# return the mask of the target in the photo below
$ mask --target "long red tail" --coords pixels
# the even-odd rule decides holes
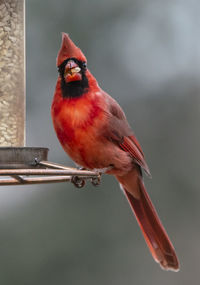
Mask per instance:
[[[175,250],[164,228],[148,195],[146,191],[143,183],[142,178],[136,171],[133,171],[122,177],[118,176],[117,178],[124,190],[128,200],[135,215],[151,253],[156,262],[160,263],[160,265],[163,269],[168,270],[179,271],[179,264],[178,259],[176,255]]]

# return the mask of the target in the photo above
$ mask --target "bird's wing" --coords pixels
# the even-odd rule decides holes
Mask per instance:
[[[138,141],[134,135],[129,125],[125,115],[123,111],[117,102],[111,97],[107,94],[105,94],[105,96],[107,104],[107,110],[106,110],[108,117],[108,123],[104,131],[106,137],[110,140],[118,144],[120,148],[129,153],[130,155],[133,159],[135,163],[142,167],[149,176],[150,176],[150,172],[146,162],[145,161],[143,152]]]

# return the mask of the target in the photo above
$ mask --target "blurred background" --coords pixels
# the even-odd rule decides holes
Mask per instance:
[[[179,273],[165,272],[153,261],[125,198],[113,177],[104,176],[100,187],[95,188],[88,184],[84,189],[77,190],[70,183],[1,188],[0,195],[0,283],[7,285],[19,284],[40,285],[55,285],[142,284],[199,284],[200,236],[200,225],[199,156],[200,134],[199,130],[200,114],[200,41],[199,32],[200,20],[199,16],[200,4],[198,0],[183,1],[143,0],[92,0],[49,0],[45,1],[33,0],[26,0],[27,99],[27,146],[45,146],[50,148],[49,160],[67,165],[74,165],[62,149],[53,130],[50,113],[50,107],[57,77],[56,58],[61,41],[61,32],[68,32],[72,39],[84,52],[88,60],[89,68],[98,80],[100,86],[120,103],[144,150],[153,178],[145,180],[148,191],[173,242],[180,260],[181,268]]]

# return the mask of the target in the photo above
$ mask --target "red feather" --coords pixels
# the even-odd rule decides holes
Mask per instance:
[[[140,199],[135,198],[125,189],[125,193],[138,222],[147,244],[156,262],[160,263],[160,264],[163,269],[177,271],[179,268],[179,263],[176,255],[175,250],[163,226],[153,205],[146,191],[143,183],[141,179],[138,179],[138,184],[140,195]]]
[[[141,166],[149,176],[151,176],[150,171],[147,164],[146,164],[143,153],[138,142],[134,136],[130,136],[132,137],[124,137],[123,143],[120,144],[120,147],[131,155],[137,164]]]

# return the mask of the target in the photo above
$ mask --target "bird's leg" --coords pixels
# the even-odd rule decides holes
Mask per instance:
[[[101,178],[102,174],[108,173],[110,173],[108,172],[112,170],[114,166],[112,165],[109,166],[101,169],[94,169],[95,172],[96,170],[99,174],[98,177],[93,178],[91,179],[91,183],[95,186],[99,186],[101,182]]]

